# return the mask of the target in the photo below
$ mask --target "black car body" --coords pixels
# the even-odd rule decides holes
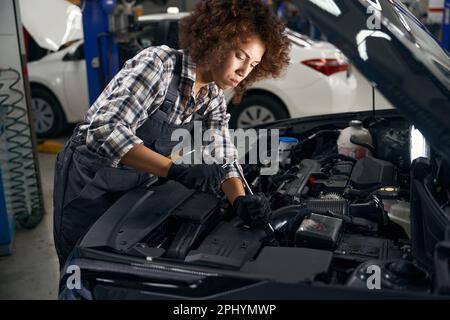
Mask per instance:
[[[235,299],[360,298],[381,299],[404,298],[448,298],[450,293],[450,166],[450,102],[449,57],[420,23],[397,1],[337,1],[298,0],[301,9],[327,36],[329,41],[338,46],[398,109],[394,110],[342,114],[280,121],[262,128],[280,128],[282,135],[299,138],[302,143],[291,155],[291,164],[284,167],[274,176],[261,176],[259,165],[244,165],[245,175],[254,189],[265,193],[271,201],[276,240],[264,230],[246,228],[230,212],[225,200],[211,195],[194,192],[174,182],[156,183],[126,193],[94,224],[75,249],[66,266],[77,266],[81,272],[81,289],[71,289],[66,285],[71,273],[61,273],[60,299],[115,299],[120,298],[143,299],[167,298],[194,299]],[[337,131],[357,118],[370,130],[374,141],[372,156],[357,161],[336,154]],[[393,222],[386,211],[388,200],[408,202],[410,210],[410,238],[401,226]],[[413,155],[414,142],[412,125],[419,129],[431,147],[419,157]],[[368,28],[367,20],[375,13],[380,22],[376,30]],[[380,273],[379,283],[370,279],[375,273],[374,265]]]

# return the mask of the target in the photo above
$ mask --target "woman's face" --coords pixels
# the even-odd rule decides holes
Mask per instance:
[[[251,36],[237,48],[230,50],[226,55],[223,63],[213,67],[211,71],[212,80],[222,89],[225,90],[236,87],[242,80],[246,78],[253,69],[260,63],[265,51],[265,46],[258,35]]]

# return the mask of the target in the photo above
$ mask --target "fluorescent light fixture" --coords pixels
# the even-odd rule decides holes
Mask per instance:
[[[420,157],[429,158],[430,158],[430,148],[428,143],[425,138],[420,131],[413,126],[412,125],[410,132],[410,158],[411,162]]]

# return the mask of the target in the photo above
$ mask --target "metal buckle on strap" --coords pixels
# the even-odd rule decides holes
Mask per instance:
[[[83,134],[79,134],[75,135],[76,134],[72,135],[70,139],[69,138],[70,145],[72,148],[76,148],[77,147],[85,144],[86,142],[85,138]]]

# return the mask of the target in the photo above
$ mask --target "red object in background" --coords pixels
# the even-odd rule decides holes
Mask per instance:
[[[301,63],[327,76],[330,76],[336,73],[341,72],[347,71],[349,67],[348,63],[339,61],[336,59],[313,59],[309,60],[303,61]]]
[[[24,28],[23,27],[23,32],[25,47],[27,57],[27,61],[31,60],[30,59],[30,48],[29,50],[30,35],[26,29]]]
[[[314,176],[310,176],[308,180],[310,187],[313,187],[315,183],[315,178]]]
[[[428,12],[429,10],[429,12],[438,13],[442,13],[444,12],[444,8],[437,7],[435,8],[429,8]]]

